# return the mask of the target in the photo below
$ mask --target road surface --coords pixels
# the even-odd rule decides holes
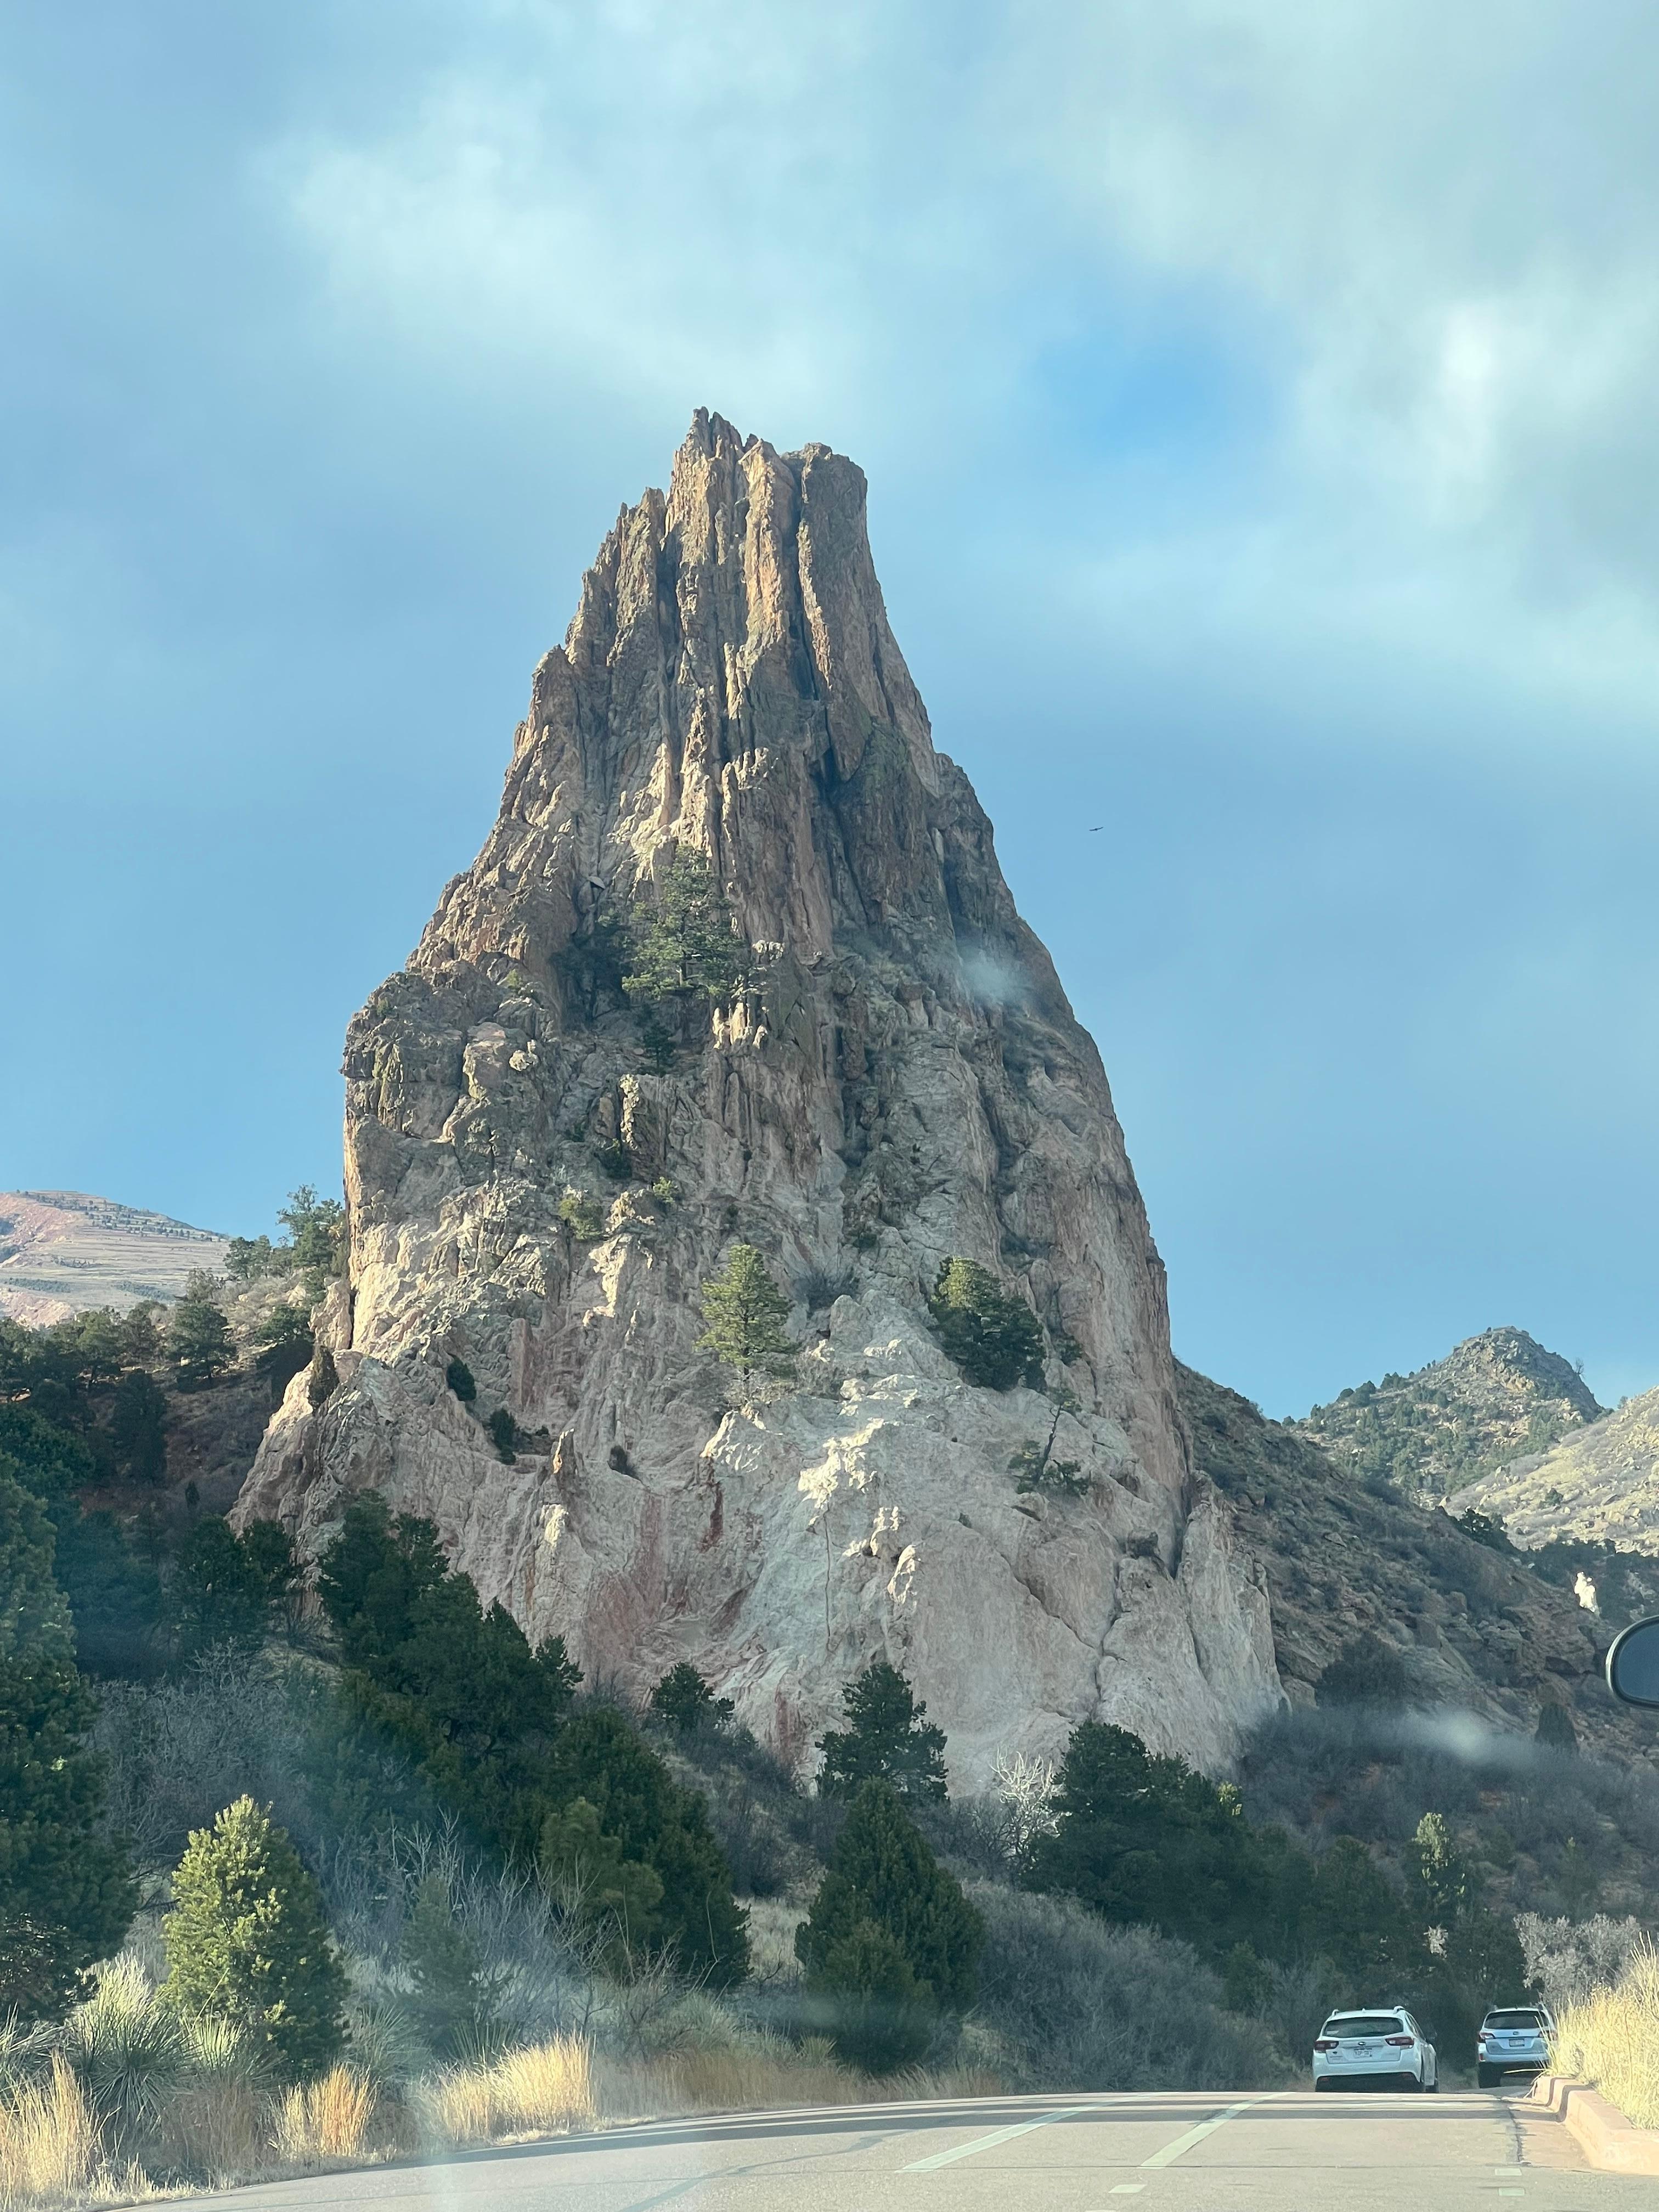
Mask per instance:
[[[1522,2103],[1517,2093],[1444,2093],[1435,2098],[1322,2094],[1300,2089],[1274,2093],[1105,2094],[859,2106],[664,2122],[409,2165],[264,2185],[208,2201],[239,2212],[1551,2212],[1659,2210],[1659,2181],[1589,2171],[1562,2124]]]

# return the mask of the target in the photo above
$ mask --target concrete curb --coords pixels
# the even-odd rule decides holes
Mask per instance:
[[[1564,2121],[1592,2165],[1601,2170],[1659,2176],[1659,2131],[1636,2128],[1614,2104],[1582,2083],[1545,2073],[1536,2077],[1530,2094],[1532,2100]]]

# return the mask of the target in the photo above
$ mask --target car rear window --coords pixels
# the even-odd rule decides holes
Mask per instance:
[[[1535,2010],[1516,2010],[1490,2012],[1486,2016],[1485,2024],[1488,2028],[1500,2031],[1535,2029],[1541,2025],[1540,2014]]]
[[[1327,2039],[1346,2039],[1385,2036],[1406,2032],[1399,2015],[1339,2015],[1328,2021],[1322,2033]]]

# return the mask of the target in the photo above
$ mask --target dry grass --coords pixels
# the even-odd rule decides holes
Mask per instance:
[[[993,2075],[969,2067],[932,2072],[919,2069],[876,2080],[837,2064],[825,2043],[802,2048],[694,2047],[644,2063],[600,2061],[596,2067],[599,2107],[605,2118],[612,2121],[700,2112],[773,2109],[790,2106],[835,2106],[1000,2094],[1005,2084]]]
[[[1633,1954],[1615,1986],[1597,1990],[1585,2000],[1567,2005],[1559,2015],[1552,2059],[1553,2070],[1588,2082],[1613,2101],[1637,2127],[1659,2128],[1659,1950],[1645,1943]]]
[[[418,2127],[427,2140],[457,2145],[486,2142],[516,2134],[547,2132],[591,2125],[598,2116],[590,2046],[575,2038],[556,2037],[543,2043],[511,2051],[495,2062],[453,2067],[413,2084],[410,2100]]]
[[[284,2162],[308,2166],[327,2162],[356,2162],[366,2155],[379,2102],[375,2090],[363,2075],[348,2065],[337,2064],[318,2080],[289,2088],[276,2106],[273,2133],[277,2156]]]
[[[60,2053],[53,2055],[48,2076],[40,2081],[18,2082],[0,2100],[0,2204],[41,2206],[85,2202],[100,2175],[101,2148],[96,2121],[74,2073]]]

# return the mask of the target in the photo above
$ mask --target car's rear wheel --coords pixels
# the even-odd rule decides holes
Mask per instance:
[[[1502,2078],[1503,2069],[1480,2063],[1477,2067],[1477,2081],[1480,2087],[1487,2088],[1498,2087]]]

